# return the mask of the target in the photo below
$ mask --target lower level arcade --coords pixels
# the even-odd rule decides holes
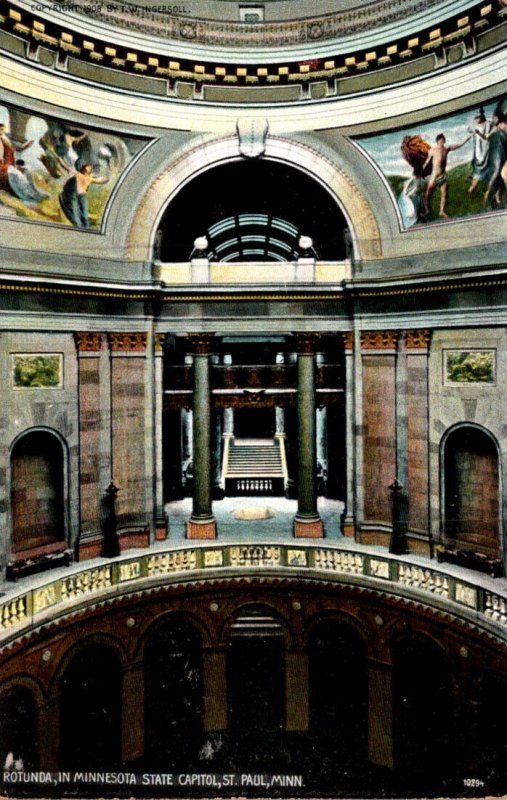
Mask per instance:
[[[44,625],[30,640],[14,643],[2,666],[0,701],[0,758],[13,770],[61,772],[121,772],[136,775],[234,774],[231,786],[206,786],[206,796],[313,796],[378,796],[378,791],[408,796],[474,796],[473,785],[494,795],[505,787],[507,759],[505,654],[495,639],[447,614],[359,587],[293,580],[284,587],[265,577],[261,582],[254,577],[247,581],[213,580],[213,587],[189,583],[183,591],[178,585],[110,600],[106,612],[100,603],[52,626]],[[149,787],[135,789],[149,796],[203,796],[203,787],[173,784],[169,787],[152,776]],[[241,776],[290,776],[291,784],[274,786],[267,783],[241,784]],[[130,786],[101,787],[105,794],[129,796]],[[84,795],[98,791],[77,777],[74,789]],[[38,789],[24,786],[29,795]]]

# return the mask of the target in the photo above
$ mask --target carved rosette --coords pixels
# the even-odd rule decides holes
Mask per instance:
[[[74,335],[75,342],[78,352],[100,352],[102,348],[103,334],[94,332],[75,332]]]
[[[213,352],[214,334],[201,333],[199,334],[188,334],[188,340],[190,347],[190,352],[196,355],[209,355]]]
[[[404,336],[406,349],[428,349],[430,340],[431,332],[427,329],[417,329],[413,330],[406,330]]]
[[[148,333],[108,333],[108,340],[112,352],[146,352]]]
[[[388,349],[392,350],[396,349],[399,334],[398,331],[388,331],[363,331],[361,334],[361,347],[366,350],[375,349],[383,350]]]

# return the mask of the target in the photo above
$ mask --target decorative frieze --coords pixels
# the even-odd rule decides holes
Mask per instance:
[[[383,331],[361,331],[361,349],[370,350],[376,349],[385,350],[383,349],[396,350],[399,332],[394,330],[385,330]]]
[[[420,350],[422,349],[427,350],[429,346],[431,331],[428,329],[416,329],[405,331],[404,338],[406,349],[416,350]]]
[[[50,584],[34,591],[33,596],[33,612],[38,613],[56,604],[57,602],[56,584]]]
[[[164,345],[166,337],[166,333],[156,333],[154,339],[155,354],[160,355],[164,352]]]
[[[108,340],[112,352],[145,352],[147,347],[147,341],[148,335],[145,331],[138,333],[108,333]]]
[[[74,332],[74,338],[78,352],[100,352],[102,348],[103,338],[103,334],[95,332]]]
[[[471,586],[457,582],[455,583],[455,601],[471,608],[477,608],[477,592],[475,588]]]

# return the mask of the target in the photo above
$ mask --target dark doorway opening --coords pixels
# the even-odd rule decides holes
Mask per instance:
[[[109,647],[102,645],[90,645],[75,655],[64,673],[62,680],[61,719],[61,763],[63,769],[78,770],[113,770],[118,768],[121,762],[121,669],[117,656]]]
[[[150,635],[145,651],[145,762],[148,769],[167,771],[180,769],[188,773],[197,763],[199,750],[202,744],[202,695],[201,636],[193,625],[185,620],[168,620]]]
[[[234,431],[236,439],[271,439],[274,437],[276,425],[274,408],[240,409],[234,411]]]

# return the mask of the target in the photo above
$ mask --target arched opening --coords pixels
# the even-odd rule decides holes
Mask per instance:
[[[14,554],[22,554],[35,548],[45,547],[65,540],[64,454],[62,444],[56,435],[48,431],[35,430],[24,434],[14,445],[11,456],[11,502],[12,524],[12,550]]]
[[[367,752],[367,738],[368,678],[366,648],[363,639],[351,625],[335,619],[326,619],[318,622],[311,632],[308,645],[309,661],[310,730],[313,741],[322,753],[322,767],[331,782],[345,769],[365,764]]]
[[[444,481],[444,534],[446,543],[470,551],[476,551],[492,557],[499,557],[501,553],[499,468],[497,448],[493,439],[486,431],[472,425],[461,425],[449,433],[445,440],[443,457]]]
[[[231,757],[234,768],[239,770],[261,767],[275,770],[283,768],[285,707],[285,653],[284,628],[271,609],[256,605],[242,607],[234,616],[229,625],[227,639],[227,668],[228,724],[231,740]]]
[[[24,687],[13,687],[4,693],[0,698],[0,766],[4,769],[25,770],[29,771],[37,768],[38,762],[37,714],[35,701],[32,692]]]
[[[480,678],[473,694],[472,701],[475,717],[472,728],[473,736],[473,744],[468,748],[467,757],[467,767],[488,786],[488,792],[501,794],[505,789],[507,778],[507,731],[505,723],[507,716],[507,677],[494,672],[485,672]]]
[[[206,235],[209,243],[209,257],[216,262],[239,261],[290,261],[297,258],[299,236],[311,236],[318,257],[323,260],[343,260],[347,255],[348,227],[343,214],[333,198],[318,182],[301,170],[266,159],[237,161],[214,167],[199,175],[179,191],[162,216],[157,237],[158,257],[164,262],[180,262],[189,260],[195,238]]]
[[[393,730],[394,762],[400,781],[414,792],[420,789],[443,791],[446,780],[452,781],[456,766],[454,708],[451,673],[448,659],[439,646],[427,637],[408,634],[397,640],[393,649]]]
[[[61,681],[61,746],[60,757],[62,768],[72,770],[95,769],[115,770],[121,763],[121,667],[118,657],[110,647],[102,644],[90,644],[78,652],[64,671]]]
[[[201,656],[202,643],[200,634],[193,624],[183,619],[167,619],[154,631],[150,634],[145,647],[145,759],[147,767],[154,770],[184,769],[189,770],[196,764],[202,741],[202,708],[203,698]]]

